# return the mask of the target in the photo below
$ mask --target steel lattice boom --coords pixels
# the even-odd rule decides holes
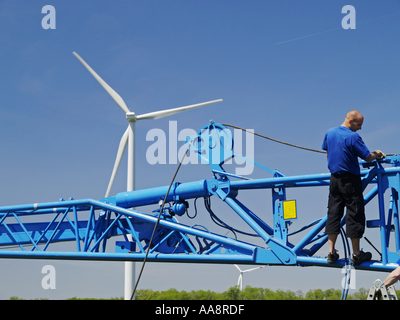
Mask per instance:
[[[267,170],[274,174],[271,178],[248,180],[230,180],[238,177],[223,170],[223,164],[236,155],[232,151],[233,140],[230,131],[220,124],[212,122],[199,130],[198,135],[187,140],[186,144],[191,152],[197,152],[202,161],[209,164],[213,175],[212,179],[185,183],[174,183],[166,200],[171,204],[160,213],[148,214],[138,211],[141,206],[156,205],[167,194],[168,186],[122,193],[99,200],[74,200],[1,207],[0,214],[0,258],[143,261],[150,239],[159,214],[162,214],[147,259],[154,262],[209,263],[342,267],[347,263],[340,259],[334,265],[329,264],[319,251],[328,240],[324,230],[327,216],[299,229],[305,234],[296,244],[289,241],[291,223],[297,216],[294,200],[286,200],[286,189],[291,188],[324,187],[329,185],[330,173],[293,176],[286,176],[278,171]],[[355,268],[376,271],[390,271],[398,266],[400,247],[398,196],[400,187],[400,157],[396,155],[370,163],[361,162],[363,187],[372,186],[364,198],[366,206],[374,198],[378,199],[379,210],[376,219],[367,222],[367,227],[379,228],[380,233],[382,257],[380,261],[365,262]],[[208,231],[206,227],[184,225],[175,218],[185,212],[188,200],[199,198],[209,199],[211,197],[219,199],[245,222],[262,241],[262,245],[245,242]],[[268,225],[262,218],[237,199],[240,190],[271,189],[273,225]],[[76,245],[72,251],[59,251],[57,242],[73,241]],[[123,236],[126,241],[117,241],[115,247],[107,250],[108,239],[115,236]],[[389,245],[394,237],[395,250],[390,252]],[[385,209],[385,192],[388,192],[389,203]],[[132,235],[133,242],[128,241],[128,234]]]

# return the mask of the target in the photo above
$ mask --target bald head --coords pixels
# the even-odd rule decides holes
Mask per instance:
[[[364,119],[364,118],[360,112],[356,110],[351,110],[353,111],[348,112],[344,121],[342,125],[343,126],[350,128],[351,130],[355,132],[359,130],[361,130]]]

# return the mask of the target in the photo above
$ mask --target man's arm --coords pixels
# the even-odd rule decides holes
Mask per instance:
[[[392,285],[397,282],[400,278],[400,267],[398,267],[390,273],[384,281],[384,285],[387,287],[391,286]]]
[[[369,162],[374,160],[376,159],[380,159],[385,157],[386,155],[379,150],[376,150],[371,153],[370,154],[365,160],[365,161]]]

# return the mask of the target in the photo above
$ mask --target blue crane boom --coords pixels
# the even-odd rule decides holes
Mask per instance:
[[[295,199],[286,199],[286,189],[329,186],[330,173],[290,176],[286,176],[276,170],[266,169],[274,175],[270,178],[245,180],[224,170],[223,164],[236,155],[232,150],[233,140],[230,131],[220,124],[211,122],[199,130],[198,135],[187,139],[186,144],[191,152],[196,152],[202,161],[209,164],[213,175],[211,179],[184,183],[173,183],[166,199],[169,205],[150,214],[141,212],[139,207],[159,204],[167,194],[168,186],[125,192],[99,200],[85,199],[0,207],[0,258],[93,260],[142,261],[149,249],[147,260],[155,262],[251,264],[266,265],[317,266],[342,268],[347,262],[341,258],[334,264],[328,264],[319,251],[328,240],[324,231],[326,215],[299,230],[306,233],[296,244],[289,241],[290,234],[289,229],[298,216]],[[400,182],[399,156],[394,155],[368,163],[361,161],[363,189],[371,185],[371,189],[364,197],[366,206],[374,198],[378,199],[378,217],[367,222],[367,227],[380,229],[381,259],[363,263],[355,268],[374,271],[391,271],[399,265],[400,247],[398,197]],[[250,227],[262,244],[246,242],[210,231],[205,227],[197,225],[189,226],[178,222],[177,217],[185,214],[190,199],[205,198],[205,204],[210,197],[220,199]],[[236,197],[240,190],[271,189],[273,205],[272,211],[273,225],[269,225]],[[59,251],[56,242],[75,241],[75,249],[68,251]],[[110,238],[117,236],[123,237],[125,241],[116,241],[114,249],[107,246]],[[389,191],[389,203],[386,210],[384,193]],[[221,224],[236,234],[236,230],[219,220]],[[155,225],[158,225],[151,244],[150,239]],[[395,249],[388,250],[393,236]],[[33,215],[40,222],[31,222]],[[133,242],[128,241],[128,234],[132,235]]]

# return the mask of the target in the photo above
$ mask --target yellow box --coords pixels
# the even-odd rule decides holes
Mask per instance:
[[[296,204],[296,200],[289,200],[287,201],[283,201],[283,216],[284,220],[290,220],[297,219],[297,213]]]

